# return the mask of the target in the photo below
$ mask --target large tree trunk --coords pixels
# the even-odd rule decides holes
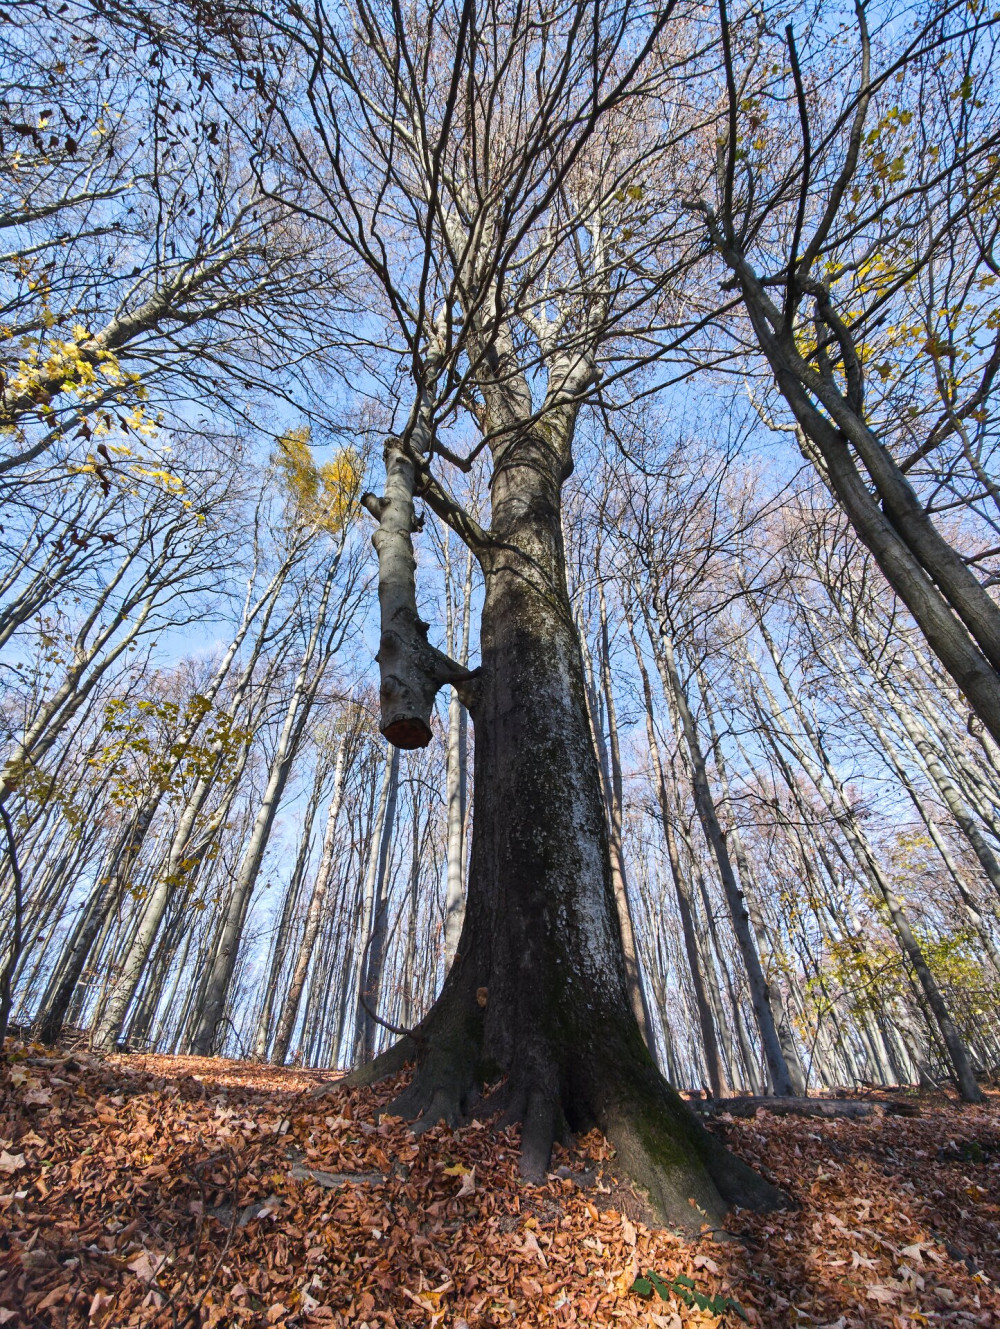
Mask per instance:
[[[492,487],[494,539],[480,553],[485,579],[480,675],[470,705],[476,733],[474,771],[476,801],[466,915],[458,955],[439,998],[413,1034],[357,1076],[367,1082],[389,1073],[417,1054],[413,1080],[389,1109],[430,1127],[442,1118],[456,1123],[475,1107],[486,1083],[504,1082],[482,1105],[485,1113],[504,1107],[508,1121],[523,1121],[522,1170],[529,1179],[544,1179],[554,1138],[565,1129],[603,1128],[617,1148],[620,1167],[644,1187],[661,1216],[685,1228],[721,1224],[728,1202],[759,1206],[778,1203],[782,1197],[705,1133],[658,1071],[643,1040],[630,1005],[624,951],[611,871],[607,824],[587,714],[581,653],[567,592],[559,515],[559,492],[567,461],[549,429],[536,428],[498,451]]]

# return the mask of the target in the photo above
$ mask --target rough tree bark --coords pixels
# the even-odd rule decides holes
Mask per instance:
[[[383,735],[397,747],[410,750],[427,746],[432,736],[430,718],[437,690],[446,683],[458,684],[470,676],[468,671],[432,646],[427,639],[428,626],[417,613],[412,533],[419,528],[414,507],[416,464],[397,437],[388,438],[384,450],[386,477],[385,494],[379,497],[367,492],[360,501],[380,525],[372,538],[379,559],[380,647],[376,658],[380,666],[380,697]]]

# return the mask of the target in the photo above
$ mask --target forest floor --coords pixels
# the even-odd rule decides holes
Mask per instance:
[[[517,1177],[517,1131],[433,1128],[417,1141],[398,1120],[373,1121],[393,1086],[348,1091],[333,1075],[212,1059],[51,1054],[33,1046],[18,1051],[0,1086],[0,1325],[121,1329],[127,1326],[319,1327],[482,1329],[496,1325],[660,1326],[871,1326],[1000,1325],[1000,1094],[973,1108],[940,1095],[915,1095],[919,1116],[874,1115],[858,1120],[772,1116],[716,1121],[729,1146],[795,1198],[798,1208],[768,1215],[733,1214],[730,1241],[686,1241],[642,1223],[636,1197],[616,1182],[608,1145],[596,1132],[556,1154],[547,1186],[529,1187]],[[642,1296],[631,1286],[652,1272],[652,1295]]]

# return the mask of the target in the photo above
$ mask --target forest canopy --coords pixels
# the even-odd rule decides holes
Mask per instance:
[[[544,1181],[555,1141],[599,1126],[662,1219],[782,1204],[780,1192],[702,1129],[676,1091],[792,1097],[876,1085],[949,1086],[971,1103],[1000,1065],[1000,480],[996,470],[1000,185],[996,15],[981,3],[700,5],[684,1],[391,3],[14,1],[0,13],[0,717],[4,747],[0,780],[0,1029],[50,1044],[79,1037],[95,1050],[232,1056],[353,1071],[358,1085],[413,1068],[388,1110],[423,1129],[482,1116],[520,1126],[524,1176]]]

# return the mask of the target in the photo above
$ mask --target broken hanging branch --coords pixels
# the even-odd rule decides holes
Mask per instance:
[[[447,683],[455,686],[467,706],[471,699],[466,686],[479,672],[467,670],[428,642],[428,625],[418,617],[412,533],[419,528],[414,507],[416,464],[400,438],[390,436],[385,443],[386,490],[381,497],[366,492],[361,503],[380,524],[372,539],[379,559],[380,647],[376,658],[380,667],[381,733],[395,746],[406,749],[426,747],[431,738],[430,719],[437,691]]]

